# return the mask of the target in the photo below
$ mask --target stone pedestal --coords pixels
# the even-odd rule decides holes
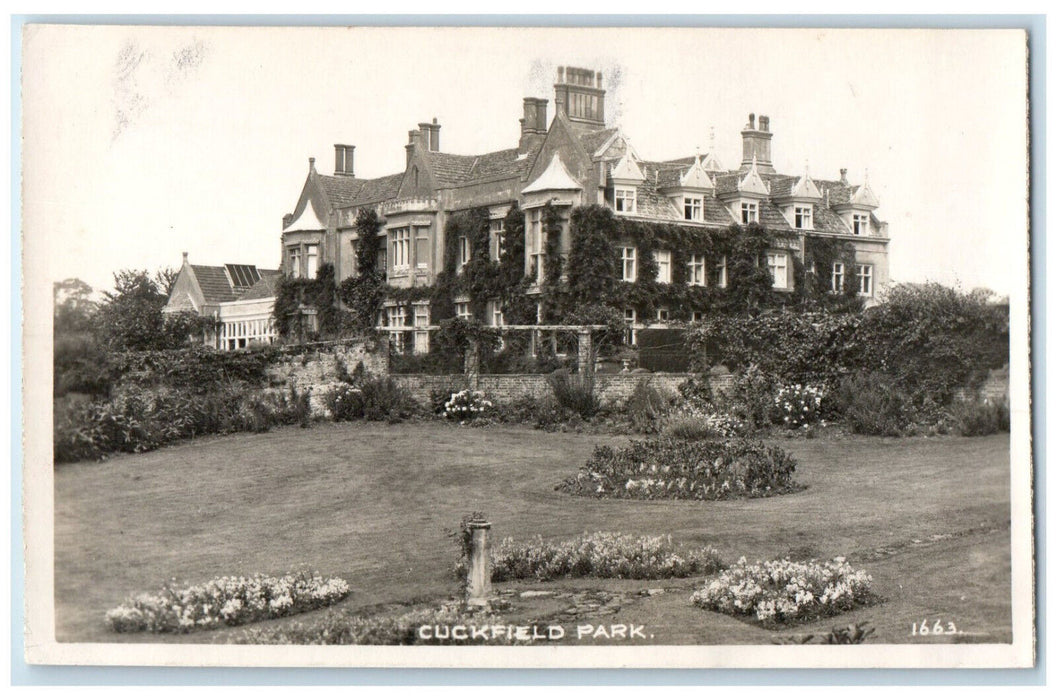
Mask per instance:
[[[468,525],[471,532],[472,542],[472,547],[468,571],[467,592],[467,604],[476,607],[489,607],[489,600],[492,592],[491,577],[490,542],[490,535],[491,523],[472,520]]]

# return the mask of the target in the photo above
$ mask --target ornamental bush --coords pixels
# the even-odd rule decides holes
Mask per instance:
[[[764,445],[761,441],[743,439],[691,441],[667,437],[633,442],[619,451],[607,446],[597,446],[592,456],[576,475],[565,480],[556,488],[570,494],[603,498],[622,498],[648,500],[671,499],[713,500],[774,496],[803,489],[793,478],[797,461],[779,447]]]
[[[675,547],[670,536],[638,536],[607,532],[586,533],[571,540],[547,543],[540,535],[530,542],[518,542],[508,537],[499,542],[491,551],[492,574],[490,579],[495,582],[528,579],[544,581],[560,578],[587,577],[629,579],[679,578],[716,573],[723,567],[718,551],[709,546],[684,550]],[[460,580],[466,576],[468,563],[465,554],[456,562],[455,573]]]
[[[773,421],[778,425],[788,428],[797,428],[811,424],[818,420],[824,394],[822,387],[810,385],[797,384],[781,386],[774,398],[773,413]]]
[[[691,596],[692,604],[706,609],[742,617],[749,617],[766,626],[775,626],[831,616],[872,602],[870,591],[872,577],[862,570],[855,571],[842,556],[827,562],[811,561],[770,560],[749,565],[744,557],[706,586]]]
[[[177,588],[173,582],[154,594],[145,593],[130,596],[123,604],[106,612],[107,625],[116,632],[186,633],[196,630],[242,625],[260,620],[282,617],[328,606],[345,598],[350,590],[346,581],[338,578],[325,579],[316,574],[298,570],[278,578],[259,574],[247,577],[220,577],[198,585]]]
[[[958,400],[953,403],[951,409],[951,417],[954,428],[960,436],[977,436],[988,435],[1001,432],[1009,432],[1010,426],[1010,412],[1008,404],[1004,401],[994,401],[986,400]]]
[[[465,389],[452,394],[449,399],[444,405],[444,415],[449,419],[460,423],[478,418],[484,417],[493,407],[492,402],[486,398],[483,392]]]

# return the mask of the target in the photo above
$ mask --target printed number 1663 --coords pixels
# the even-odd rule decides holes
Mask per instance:
[[[936,619],[934,623],[930,626],[927,619],[923,619],[920,623],[915,621],[912,625],[912,636],[945,635],[956,635],[958,631],[954,622],[950,621],[944,624],[940,619]]]

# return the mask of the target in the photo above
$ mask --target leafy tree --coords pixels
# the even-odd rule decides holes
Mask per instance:
[[[93,290],[91,286],[77,278],[70,278],[53,284],[53,298],[54,334],[87,332],[93,329],[93,317],[99,305],[91,299]]]
[[[202,321],[192,314],[177,314],[168,318],[161,312],[169,297],[159,286],[167,283],[167,271],[160,271],[153,276],[144,270],[123,270],[114,274],[114,291],[104,292],[105,300],[97,314],[97,329],[103,342],[112,351],[139,351],[178,348],[188,344],[189,336],[200,328]]]

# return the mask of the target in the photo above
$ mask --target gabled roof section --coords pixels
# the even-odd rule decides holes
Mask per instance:
[[[856,188],[850,199],[851,203],[859,206],[866,207],[875,208],[880,205],[876,196],[873,192],[867,180],[863,185]]]
[[[769,188],[762,178],[757,168],[756,160],[754,156],[752,164],[749,170],[742,179],[738,181],[737,187],[737,191],[742,194],[766,196],[770,193]]]
[[[709,190],[714,189],[715,184],[700,160],[695,160],[694,164],[680,177],[679,183],[681,187],[689,189],[702,189]]]
[[[255,284],[239,296],[239,300],[267,299],[275,296],[277,285],[281,275],[280,270],[259,270],[259,278]]]
[[[614,181],[629,181],[640,182],[646,178],[643,172],[632,156],[632,152],[630,147],[609,174]]]
[[[337,208],[347,206],[355,200],[367,180],[346,176],[316,175],[324,192],[331,205]]]
[[[720,172],[726,170],[715,155],[710,152],[703,157],[701,161],[704,169],[708,172]]]
[[[548,166],[538,178],[523,189],[521,193],[527,193],[547,191],[565,191],[582,189],[581,184],[576,181],[563,164],[557,151],[555,151]]]
[[[225,267],[219,266],[189,265],[192,271],[204,298],[204,304],[215,304],[236,300],[236,294],[228,277]]]
[[[306,203],[304,208],[299,216],[287,226],[283,229],[283,233],[298,231],[317,231],[326,230],[327,226],[320,219],[317,215],[310,198]]]
[[[594,158],[600,158],[616,139],[619,135],[619,130],[616,128],[606,128],[581,134],[579,138],[584,150]]]
[[[822,194],[818,187],[806,172],[798,178],[787,176],[775,176],[770,179],[771,194],[773,198],[778,199],[809,201],[818,201],[822,199]]]

